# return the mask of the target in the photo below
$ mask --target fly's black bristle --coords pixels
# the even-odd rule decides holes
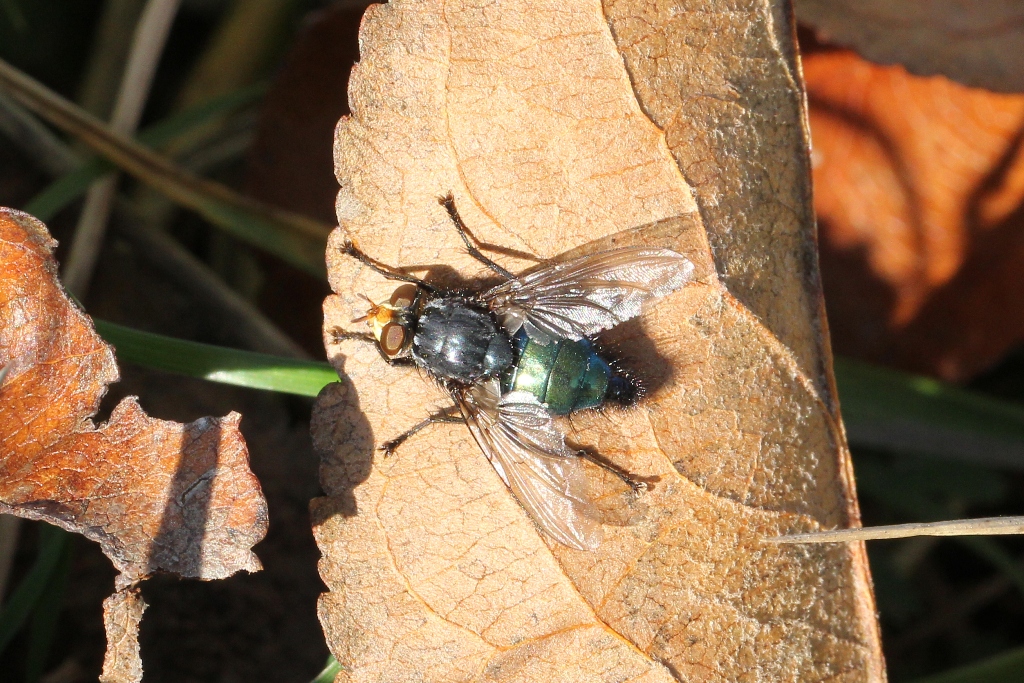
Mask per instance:
[[[629,407],[637,404],[643,397],[645,393],[642,382],[634,375],[625,371],[613,364],[606,398],[610,402]]]

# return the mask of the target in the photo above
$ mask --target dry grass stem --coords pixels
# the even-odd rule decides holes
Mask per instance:
[[[150,0],[140,18],[133,40],[117,101],[111,120],[111,129],[118,134],[130,137],[137,127],[148,96],[159,60],[180,4],[180,0]],[[80,298],[84,298],[101,248],[117,185],[117,176],[112,174],[95,182],[90,189],[73,239],[69,256],[64,269],[64,282],[66,287]]]

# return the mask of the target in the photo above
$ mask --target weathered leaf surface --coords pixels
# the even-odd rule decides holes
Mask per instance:
[[[861,544],[812,548],[765,544],[761,539],[785,530],[842,527],[858,522],[848,459],[833,388],[817,278],[805,132],[790,21],[780,4],[695,2],[636,7],[626,2],[396,2],[368,9],[361,31],[362,60],[350,77],[351,116],[340,123],[335,144],[340,229],[332,236],[327,261],[335,295],[324,303],[328,354],[345,379],[321,393],[313,424],[326,493],[313,507],[325,582],[320,614],[331,647],[351,681],[822,681],[884,680],[866,559]],[[513,272],[530,266],[529,253],[543,259],[626,244],[665,245],[686,254],[697,266],[697,282],[664,300],[642,323],[615,330],[619,355],[648,376],[653,391],[641,408],[577,414],[566,428],[572,436],[638,476],[657,478],[652,491],[635,499],[599,470],[588,469],[590,484],[606,517],[605,540],[596,552],[575,551],[549,541],[533,527],[462,425],[435,426],[414,436],[389,460],[373,450],[447,401],[420,371],[388,367],[369,344],[333,341],[330,332],[366,312],[362,293],[379,302],[396,287],[338,252],[347,235],[376,259],[448,284],[487,275],[468,257],[436,198],[451,190],[470,229]]]
[[[1005,92],[1024,92],[1024,6],[1016,0],[907,0],[794,0],[799,21],[814,27],[821,38],[829,42],[851,47],[869,59],[886,64],[901,64],[914,73],[924,75],[941,74],[965,84]]]
[[[250,548],[266,534],[266,506],[258,483],[248,468],[248,452],[238,428],[240,415],[233,413],[223,418],[204,418],[187,425],[149,418],[134,399],[123,400],[114,410],[108,422],[98,427],[91,422],[108,384],[119,377],[111,349],[97,336],[89,319],[70,302],[57,281],[52,240],[43,225],[25,213],[0,208],[0,365],[9,368],[0,390],[0,511],[52,523],[96,541],[120,572],[117,592],[106,604],[109,644],[104,680],[131,681],[142,675],[135,638],[143,603],[130,586],[156,570],[205,579],[223,578],[240,570],[255,571],[261,566]]]
[[[1024,222],[1024,95],[1009,95],[968,88],[941,77],[915,77],[900,67],[875,65],[846,50],[817,50],[804,58],[814,145],[815,204],[821,228],[825,281],[837,350],[890,365],[962,382],[988,368],[1024,338],[1024,242],[1020,237]]]

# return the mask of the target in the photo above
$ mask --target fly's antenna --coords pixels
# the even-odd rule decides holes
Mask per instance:
[[[367,296],[363,292],[358,294],[370,304],[370,308],[367,313],[351,320],[350,323],[358,323],[363,322],[376,315],[380,307]]]

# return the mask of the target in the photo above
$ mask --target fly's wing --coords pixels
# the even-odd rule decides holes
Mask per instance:
[[[600,543],[603,535],[595,508],[585,495],[586,484],[579,460],[566,445],[550,414],[536,398],[527,392],[511,392],[501,397],[498,380],[489,380],[454,395],[472,434],[499,475],[540,528],[557,541],[567,546],[582,550],[594,550]]]
[[[647,302],[671,293],[693,278],[694,265],[684,256],[666,248],[625,247],[549,265],[520,278],[510,280],[484,293],[481,297],[499,317],[510,334],[515,334],[522,326],[533,340],[544,345],[560,338],[576,340],[593,335],[639,315]]]

